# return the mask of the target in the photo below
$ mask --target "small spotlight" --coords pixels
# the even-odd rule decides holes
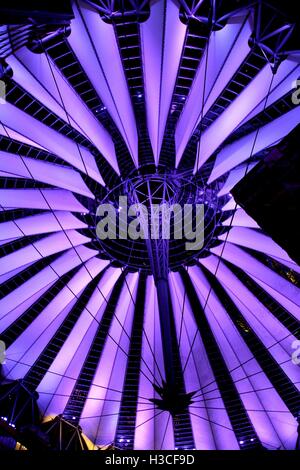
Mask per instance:
[[[130,441],[130,439],[127,439],[126,442],[129,443]]]
[[[141,96],[143,96],[141,92],[140,92],[138,93],[137,94],[137,98],[139,98],[139,99],[143,97]]]
[[[243,445],[244,443],[244,441],[242,440],[238,442],[240,443],[239,444]]]
[[[7,422],[8,420],[8,418],[6,417],[2,417],[0,418]]]
[[[120,443],[124,442],[124,440],[125,439],[121,438],[119,440]]]
[[[250,442],[254,442],[255,440],[256,439],[252,438],[251,437]]]
[[[100,114],[98,113],[105,111],[107,109],[106,106],[101,106],[101,107],[96,109],[95,112],[96,114]]]
[[[73,415],[72,420],[75,420],[77,418],[74,416]]]

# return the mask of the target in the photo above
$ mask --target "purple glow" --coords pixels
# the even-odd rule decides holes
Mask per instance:
[[[11,176],[19,178],[34,179],[34,180],[44,182],[57,187],[66,189],[86,196],[90,198],[94,198],[94,196],[88,188],[77,171],[61,166],[25,157],[21,157],[7,152],[0,152],[0,170],[4,176],[10,177]]]
[[[86,261],[98,253],[93,250],[91,250],[83,246],[78,246],[76,254],[74,249],[69,250],[52,263],[51,264],[52,270],[49,266],[34,276],[12,292],[0,300],[1,315],[0,324],[1,331],[15,319],[20,315],[38,298],[57,280],[58,276],[61,276],[73,268],[81,263],[81,260]]]
[[[254,230],[250,228],[244,227],[233,227],[229,234],[226,238],[224,234],[219,237],[220,240],[225,240],[225,238],[230,242],[241,246],[245,246],[261,252],[266,253],[271,256],[275,256],[279,258],[291,261],[286,252],[275,243],[275,242],[265,235]]]
[[[82,134],[86,134],[89,138],[109,162],[116,171],[119,172],[117,164],[113,142],[110,135],[88,110],[76,93],[67,83],[53,62],[49,64],[49,58],[44,54],[38,55],[31,52],[26,48],[22,48],[17,54],[17,57],[10,57],[8,62],[14,71],[14,80],[26,89],[29,93],[33,95],[67,123],[69,123]],[[40,77],[38,81],[36,77]],[[63,95],[63,102],[61,98]]]
[[[182,155],[190,137],[193,131],[199,122],[202,114],[202,107],[204,115],[224,88],[224,84],[228,83],[239,66],[248,53],[249,49],[248,40],[251,33],[251,28],[248,20],[242,28],[241,23],[233,22],[227,25],[221,30],[211,34],[209,46],[209,61],[206,60],[206,55],[204,53],[195,81],[176,130],[176,166],[178,166]],[[204,109],[202,100],[204,88],[204,77],[209,77],[205,82],[205,104]],[[231,50],[230,57],[227,56]]]
[[[285,298],[292,300],[296,305],[300,306],[300,302],[299,289],[294,285],[290,283],[279,275],[246,253],[245,251],[230,243],[227,243],[222,253],[222,257],[233,263],[255,278],[266,283],[280,293],[284,293]],[[211,250],[215,254],[219,255],[222,249],[222,245]]]
[[[89,239],[74,230],[68,230],[68,238],[65,233],[57,233],[43,238],[35,243],[36,249],[30,245],[5,256],[0,259],[0,274],[7,272],[30,262],[70,248],[79,245],[86,243]]]
[[[233,218],[231,217],[230,217],[222,223],[225,226],[235,226],[252,228],[259,229],[259,227],[257,223],[242,209],[237,209],[235,213]]]
[[[208,129],[203,135],[198,164],[199,169],[220,145],[242,122],[247,120],[265,107],[270,105],[274,99],[278,99],[283,95],[289,91],[288,86],[290,87],[294,79],[285,77],[293,69],[292,77],[299,76],[300,69],[290,62],[283,63],[280,69],[280,73],[276,74],[276,79],[272,80],[273,74],[271,68],[267,64],[262,70],[246,88]],[[273,99],[272,93],[275,88],[276,92]],[[280,79],[283,79],[283,85],[280,86]],[[250,113],[254,108],[256,113]],[[271,82],[272,84],[271,90],[269,90]],[[265,97],[268,96],[267,103]]]
[[[45,376],[38,388],[40,395],[39,404],[46,414],[56,413],[59,408],[62,412],[68,401],[68,395],[72,393],[75,381],[78,376],[97,330],[98,325],[101,320],[106,304],[104,300],[105,296],[109,297],[112,287],[120,275],[120,270],[116,269],[109,269],[101,280],[98,286],[99,290],[95,289],[86,307],[82,313],[72,332],[63,346],[52,365],[50,370]],[[52,397],[51,393],[58,394]],[[66,375],[62,380],[61,375]],[[70,381],[70,377],[75,378]]]
[[[72,23],[72,30],[68,40],[71,46],[86,72],[89,78],[127,143],[129,149],[134,162],[137,164],[137,131],[132,106],[114,33],[113,28],[102,21],[99,14],[95,14],[92,10],[84,6],[80,7],[80,14],[74,4],[75,19]],[[88,32],[93,36],[93,44],[91,44]]]
[[[7,102],[5,105],[0,107],[0,117],[2,124],[10,128],[36,142],[49,151],[61,157],[62,159],[71,164],[76,168],[84,172],[86,167],[87,174],[100,183],[104,184],[93,156],[85,147],[79,146],[71,140],[30,116],[16,107]]]
[[[252,163],[248,165],[245,164],[235,168],[231,170],[224,185],[218,194],[219,197],[223,196],[229,193],[232,188],[244,177],[247,171],[251,171],[256,165],[258,163]]]
[[[128,276],[128,290],[126,286],[123,287],[122,302],[118,303],[116,314],[110,329],[111,338],[108,338],[100,361],[98,366],[97,371],[81,416],[81,423],[94,441],[99,444],[112,441],[113,440],[118,418],[117,414],[120,404],[119,400],[120,394],[114,391],[122,388],[124,377],[126,361],[126,357],[117,346],[118,343],[127,351],[129,346],[128,338],[122,330],[120,324],[124,325],[125,331],[130,331],[133,315],[133,305],[130,293],[131,291],[135,297],[138,277],[136,273]],[[113,368],[114,362],[118,362],[118,368]],[[110,416],[101,418],[102,415],[112,415]],[[89,400],[90,396],[94,398]],[[105,390],[108,386],[109,390]]]
[[[147,119],[150,137],[155,159],[155,163],[158,164],[158,160],[170,105],[185,37],[186,27],[179,19],[179,9],[175,2],[155,2],[151,9],[151,14],[149,20],[141,24],[141,35],[144,59],[146,99]]]
[[[53,189],[18,189],[14,190],[10,189],[0,189],[0,203],[5,209],[14,208],[42,209],[49,210],[49,208],[55,210],[60,210],[74,212],[81,212],[86,213],[87,211],[85,207],[81,204],[78,201],[71,192],[65,190]]]
[[[268,410],[271,402],[274,407],[273,409],[286,410],[285,406],[277,394],[274,389],[266,391],[266,388],[270,387],[270,383],[262,371],[234,326],[225,310],[212,291],[207,304],[206,315],[223,354],[224,359],[227,363],[228,369],[233,371],[231,375],[240,394],[241,398],[259,437],[262,441],[280,444],[281,439],[285,438],[289,440],[289,434],[291,427],[295,425],[292,417],[288,414],[285,419],[286,426],[280,425],[278,421],[274,421],[272,413],[264,412],[264,408]],[[198,268],[191,268],[191,277],[202,304],[204,303],[208,293],[209,286]],[[201,262],[211,270],[214,268],[211,265],[211,259],[206,259]],[[250,410],[260,410],[260,412],[255,412]],[[238,365],[244,364],[243,368]]]
[[[225,449],[234,449],[238,448],[234,434],[230,429],[231,425],[223,401],[219,397],[220,393],[214,382],[214,376],[200,335],[198,333],[195,343],[193,356],[186,366],[185,376],[186,390],[189,392],[204,388],[209,398],[207,409],[205,407],[193,409],[191,405],[191,411],[194,411],[199,417],[191,415],[191,418],[197,449],[204,450],[212,450],[220,448]],[[184,320],[181,342],[182,346],[181,351],[183,364],[188,356],[190,346],[197,332],[197,327],[192,313],[190,304],[184,297],[184,288],[178,272],[170,274],[170,285],[178,339],[180,334],[181,319],[182,313]],[[220,434],[215,423],[221,419],[227,428]],[[196,359],[201,357],[201,362]],[[211,387],[206,386],[211,383]],[[183,311],[183,302],[185,306]]]
[[[49,212],[32,216],[30,216],[18,219],[18,223],[17,225],[12,221],[0,223],[0,240],[11,239],[15,239],[20,237],[33,235],[37,234],[61,231],[63,227],[64,230],[77,229],[82,229],[87,227],[87,225],[78,219],[69,212],[59,211],[54,211],[54,213]]]
[[[246,136],[231,144],[228,144],[225,148],[221,150],[217,157],[209,182],[210,183],[225,173],[246,160],[252,155],[259,152],[265,148],[274,144],[287,135],[300,121],[300,111],[297,107],[284,115],[261,127],[259,133],[254,132]]]

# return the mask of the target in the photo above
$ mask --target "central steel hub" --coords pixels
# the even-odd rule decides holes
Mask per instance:
[[[220,188],[216,185],[206,185],[201,179],[190,174],[181,173],[176,170],[171,171],[160,167],[153,172],[139,171],[127,178],[119,185],[110,190],[101,201],[97,201],[98,205],[108,204],[113,207],[116,213],[116,232],[119,233],[119,227],[120,219],[124,220],[124,211],[128,211],[126,220],[129,225],[133,217],[129,210],[130,206],[141,205],[143,209],[143,214],[139,214],[141,225],[148,226],[148,237],[150,241],[141,238],[131,239],[130,237],[123,239],[117,236],[113,239],[98,239],[103,254],[118,264],[135,269],[143,269],[153,274],[153,266],[149,250],[164,251],[164,256],[167,261],[167,269],[176,269],[181,266],[194,263],[195,259],[207,255],[209,246],[213,243],[219,220],[222,215],[221,207],[224,202],[219,199],[217,195]],[[196,232],[199,221],[194,210],[196,206],[203,205],[203,219],[201,223],[204,228],[204,242],[200,249],[188,251],[185,246],[187,241],[183,225],[181,238],[176,231],[175,224],[175,216],[173,210],[175,206],[178,210],[182,209],[182,219],[188,212],[187,206],[191,207],[191,223],[192,231]],[[162,205],[171,210],[169,219],[170,223],[170,237],[165,244],[161,242],[167,221],[164,217],[165,212],[161,209]],[[159,220],[159,236],[153,237],[152,226],[154,222],[154,209],[160,211]],[[96,216],[95,227],[100,220]]]

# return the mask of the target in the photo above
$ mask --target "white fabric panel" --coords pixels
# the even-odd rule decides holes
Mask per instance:
[[[247,172],[248,173],[253,168],[256,166],[257,162],[255,162],[248,165],[244,164],[239,166],[235,168],[231,171],[230,172],[221,190],[219,191],[218,196],[220,197],[225,195],[229,193],[232,188],[241,180],[243,179]]]
[[[76,248],[76,252],[74,248],[69,250],[54,261],[40,272],[24,283],[2,299],[0,301],[0,306],[1,318],[5,317],[6,314],[10,312],[13,313],[17,307],[22,306],[24,302],[33,297],[36,293],[40,292],[40,296],[42,294],[42,290],[47,286],[49,286],[61,276],[75,267],[91,258],[97,254],[97,251],[89,249],[81,245]]]
[[[32,323],[30,328],[26,329],[12,345],[7,349],[7,372],[10,378],[23,377],[29,367],[25,365],[34,363],[45,347],[59,328],[84,289],[98,273],[104,269],[108,262],[94,258],[87,261],[86,266],[81,268],[43,311]]]
[[[293,260],[289,258],[289,260],[280,258],[272,255],[272,258],[277,261],[281,263],[297,273],[300,273],[300,266],[296,264]]]
[[[21,133],[19,133],[12,129],[7,126],[4,127],[1,122],[0,125],[0,135],[1,135],[5,137],[9,137],[9,138],[36,148],[42,150],[47,151],[47,149],[46,149],[40,145],[26,137]]]
[[[84,147],[77,144],[72,140],[50,128],[19,109],[8,102],[4,105],[0,106],[0,120],[5,126],[9,135],[9,128],[17,132],[45,147],[47,151],[51,152],[72,165],[76,168],[85,173],[104,186],[103,181],[93,155]]]
[[[147,400],[154,397],[155,395],[153,386],[141,372],[139,379],[139,385],[136,420],[136,426],[134,440],[134,449],[141,450],[155,449],[155,420],[154,416],[156,412],[154,405]],[[158,373],[156,369],[155,361],[150,348],[151,347],[156,357],[156,352],[154,348],[155,326],[155,311],[158,307],[154,282],[152,277],[148,276],[146,283],[146,293],[145,306],[147,306],[144,311],[144,330],[142,343],[141,362],[141,369],[147,376],[152,374],[155,378]],[[146,362],[148,367],[144,366]],[[163,356],[157,357],[159,359]]]
[[[56,233],[45,237],[27,246],[5,256],[0,259],[0,275],[32,261],[36,261],[40,259],[70,248],[74,246],[81,245],[88,242],[90,239],[82,235],[78,232],[74,230],[67,230],[69,231]]]
[[[209,390],[207,384],[213,383],[211,388],[215,391],[209,395],[209,400],[207,401],[204,394],[203,403],[199,404],[199,398],[195,398],[195,403],[190,406],[191,420],[196,448],[200,450],[229,449],[238,449],[239,447],[225,408],[223,400],[220,398],[220,392],[216,384],[210,364],[187,297],[185,299],[185,291],[179,273],[171,273],[169,277],[171,285],[171,294],[178,340],[180,343],[181,360],[184,367],[187,363],[184,375],[187,393],[204,388],[206,394]],[[192,354],[190,354],[188,362],[186,362],[192,346]],[[199,396],[199,392],[194,395]]]
[[[278,364],[280,364],[282,368],[293,383],[300,389],[300,369],[296,368],[290,359],[291,355],[291,343],[296,339],[256,298],[237,278],[222,262],[218,263],[217,257],[210,257],[202,262],[211,272],[215,272],[217,264],[218,264],[217,277],[252,329],[260,339]]]
[[[244,12],[241,16],[232,17],[229,21],[227,25],[219,31],[213,32],[210,37],[208,49],[208,60],[204,52],[199,68],[183,111],[177,125],[175,136],[176,146],[176,165],[177,167],[190,137],[197,126],[202,116],[202,107],[204,116],[216,100],[248,54],[250,50],[248,42],[252,29],[249,20],[246,20],[246,15]],[[205,104],[203,108],[203,95],[205,95]]]
[[[118,168],[113,141],[110,135],[87,107],[62,75],[50,58],[43,54],[34,54],[25,47],[16,52],[15,56],[10,56],[7,61],[14,71],[13,79],[27,91],[59,117],[69,124],[86,137],[95,145],[114,169],[118,172]]]
[[[75,19],[71,23],[71,33],[68,39],[69,43],[83,67],[93,86],[109,112],[126,142],[134,162],[138,163],[137,134],[135,119],[131,101],[114,31],[113,26],[105,23],[93,9],[84,4],[81,4],[80,11],[74,3],[73,8]]]
[[[281,293],[276,290],[261,280],[253,276],[251,276],[254,281],[281,305],[285,309],[293,316],[300,321],[300,315],[299,306],[297,305],[291,301]]]
[[[125,313],[126,317],[121,322],[124,328],[121,334],[118,344],[123,350],[123,351],[118,347],[114,360],[114,367],[112,367],[109,385],[109,389],[106,394],[106,399],[103,405],[103,411],[99,424],[98,437],[97,435],[98,442],[114,442],[118,420],[118,416],[120,408],[120,402],[110,401],[121,396],[113,390],[122,390],[124,385],[127,361],[127,356],[123,353],[124,349],[128,353],[131,341],[130,339],[133,319],[134,315],[134,304],[136,297],[138,282],[138,273],[132,274],[133,280],[129,279],[128,285],[130,289],[124,287],[131,292],[129,305],[127,311]]]
[[[284,61],[280,67],[280,72],[276,73],[275,78],[269,63],[264,67],[249,84],[211,125],[203,134],[201,139],[200,156],[198,163],[198,170],[208,159],[234,130],[242,124],[244,120],[248,120],[249,114],[254,109],[258,112],[272,104],[274,97],[278,98],[288,91],[288,86],[298,77],[300,70],[299,65],[289,79],[285,77],[295,68],[295,64],[290,61]],[[279,87],[282,80],[284,80],[284,86]]]
[[[283,295],[297,306],[300,307],[300,289],[295,286],[267,267],[248,254],[242,249],[228,242],[226,244],[211,249],[211,252],[219,256],[222,254],[222,258],[231,262],[242,269],[248,274],[264,282]],[[300,310],[299,312],[299,320],[300,318]]]
[[[281,62],[277,71],[273,78],[273,85],[270,91],[269,97],[267,103],[269,107],[271,105],[287,93],[291,92],[294,81],[298,79],[300,75],[300,67],[298,62],[290,58]],[[258,106],[254,108],[252,112],[242,121],[241,125],[242,125],[262,111],[265,107],[265,100],[263,100]]]
[[[54,280],[50,283],[41,288],[26,299],[26,297],[22,302],[22,303],[12,310],[8,312],[1,316],[0,323],[0,330],[1,334],[5,330],[34,304],[38,299],[42,298],[43,294],[47,292],[51,288],[55,281]]]
[[[4,237],[8,239],[15,239],[27,236],[73,229],[82,229],[88,226],[69,212],[59,211],[54,211],[30,216],[17,219],[13,221],[4,222],[0,223],[0,240]]]
[[[233,197],[231,195],[230,198],[227,203],[223,206],[222,211],[226,211],[231,210],[229,211],[235,210],[240,208],[241,207],[237,205]]]
[[[244,210],[240,208],[236,211],[235,212],[233,218],[232,216],[225,220],[222,224],[222,225],[227,226],[232,226],[245,227],[259,229],[259,227],[255,220],[250,217]]]
[[[258,231],[250,228],[244,227],[232,227],[228,234],[224,234],[219,237],[220,240],[226,240],[230,242],[238,245],[247,247],[272,256],[276,256],[281,259],[291,261],[289,257],[285,251],[269,237]]]
[[[287,113],[260,128],[258,132],[254,131],[251,133],[230,144],[226,145],[219,153],[216,159],[214,167],[208,182],[210,183],[236,166],[262,150],[276,144],[278,142],[294,129],[295,126],[300,123],[300,110],[298,106]]]
[[[153,276],[147,278],[145,309],[144,334],[143,337],[141,370],[146,375],[140,374],[139,389],[139,395],[137,407],[136,429],[135,433],[134,444],[134,449],[170,449],[174,448],[174,437],[172,424],[168,423],[169,415],[167,412],[160,413],[151,402],[146,401],[150,398],[160,398],[154,390],[152,383],[146,377],[154,376],[158,384],[162,384],[162,378],[165,378],[162,343],[158,305],[156,288],[154,283]],[[152,372],[150,374],[149,367]],[[154,361],[153,352],[155,357]]]
[[[45,346],[49,342],[60,326],[62,321],[65,319],[75,304],[77,299],[71,295],[66,306],[63,302],[55,303],[55,312],[53,312],[48,307],[46,310],[49,315],[50,323],[46,326],[44,321],[44,325],[38,331],[38,335],[34,327],[42,325],[37,325],[36,321],[33,323],[32,328],[28,328],[7,350],[5,374],[10,379],[14,380],[24,376],[29,371],[31,366],[42,352]],[[57,317],[53,317],[53,313],[55,313]],[[40,321],[40,316],[36,319]]]
[[[94,443],[101,445],[107,444],[113,441],[116,428],[118,412],[122,395],[122,391],[126,368],[127,356],[119,349],[118,344],[123,350],[128,351],[129,345],[129,340],[121,326],[122,325],[126,332],[130,335],[132,321],[134,308],[131,297],[130,292],[133,294],[133,299],[135,299],[138,277],[138,273],[127,275],[127,282],[128,286],[124,283],[114,316],[100,361],[81,416],[80,424],[87,435]],[[110,415],[101,419],[101,416],[106,414]],[[106,400],[118,400],[116,401],[104,401]]]
[[[117,280],[121,273],[120,269],[109,268],[104,274],[91,296],[79,319],[40,384],[37,390],[40,395],[39,404],[45,415],[56,415],[63,412],[75,384],[98,329],[104,312],[108,301],[114,284]]]
[[[56,210],[61,210],[65,211],[86,213],[87,209],[81,204],[71,192],[65,190],[55,189],[0,189],[0,204],[5,210],[14,208]]]
[[[179,19],[179,7],[174,1],[162,0],[164,1],[153,2],[150,11],[150,18],[140,26],[141,40],[143,58],[145,89],[148,129],[156,164],[158,164],[159,156],[166,123],[176,79],[185,37],[186,27]]]
[[[27,264],[9,272],[1,275],[0,278],[0,285],[5,282],[12,277],[16,275],[33,264],[32,262],[31,262]],[[13,238],[12,240],[14,240]]]
[[[212,291],[207,302],[207,306],[205,310],[206,315],[219,346],[224,359],[234,381],[238,392],[259,437],[263,444],[270,448],[277,448],[281,446],[284,441],[290,441],[291,433],[295,431],[295,421],[261,369],[249,350],[226,311]],[[190,274],[202,305],[206,302],[210,287],[199,268],[192,268]],[[271,410],[270,403],[272,403],[272,410],[276,410],[278,415],[264,410]],[[207,260],[203,260],[205,264]]]
[[[84,182],[80,174],[72,169],[59,165],[35,159],[20,156],[5,152],[0,151],[0,171],[7,177],[33,179],[31,180],[40,181],[55,186],[59,188],[63,188],[88,197],[94,199],[94,196]]]

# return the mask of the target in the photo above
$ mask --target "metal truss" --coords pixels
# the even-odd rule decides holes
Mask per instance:
[[[52,43],[54,44],[62,37],[68,36],[71,32],[69,24],[60,25],[60,24],[52,25],[54,24],[32,24],[20,25],[0,25],[0,60],[3,60],[23,47],[27,45],[31,51],[39,53],[43,52],[44,48]]]
[[[135,18],[140,22],[145,21],[149,17],[150,11],[149,5],[151,0],[83,0],[88,4],[97,10],[101,16],[104,20],[111,23],[118,22],[118,19],[124,19],[124,17],[128,17]]]
[[[225,26],[230,17],[239,13],[247,8],[253,11],[254,27],[253,37],[251,39],[251,45],[260,47],[273,68],[277,70],[279,64],[287,55],[297,52],[297,44],[296,39],[299,34],[299,23],[291,18],[290,14],[285,12],[285,7],[279,9],[276,1],[254,0],[256,1],[242,0],[206,0],[179,0],[181,7],[180,16],[184,22],[188,22],[192,20],[196,20],[203,24],[209,24],[213,30],[217,30]]]
[[[297,36],[299,36],[299,25],[295,21],[294,23],[286,16],[285,16],[270,4],[260,0],[256,4],[255,15],[254,32],[252,41],[252,45],[257,46],[261,49],[270,63],[275,72],[280,64],[289,54],[297,52]]]

